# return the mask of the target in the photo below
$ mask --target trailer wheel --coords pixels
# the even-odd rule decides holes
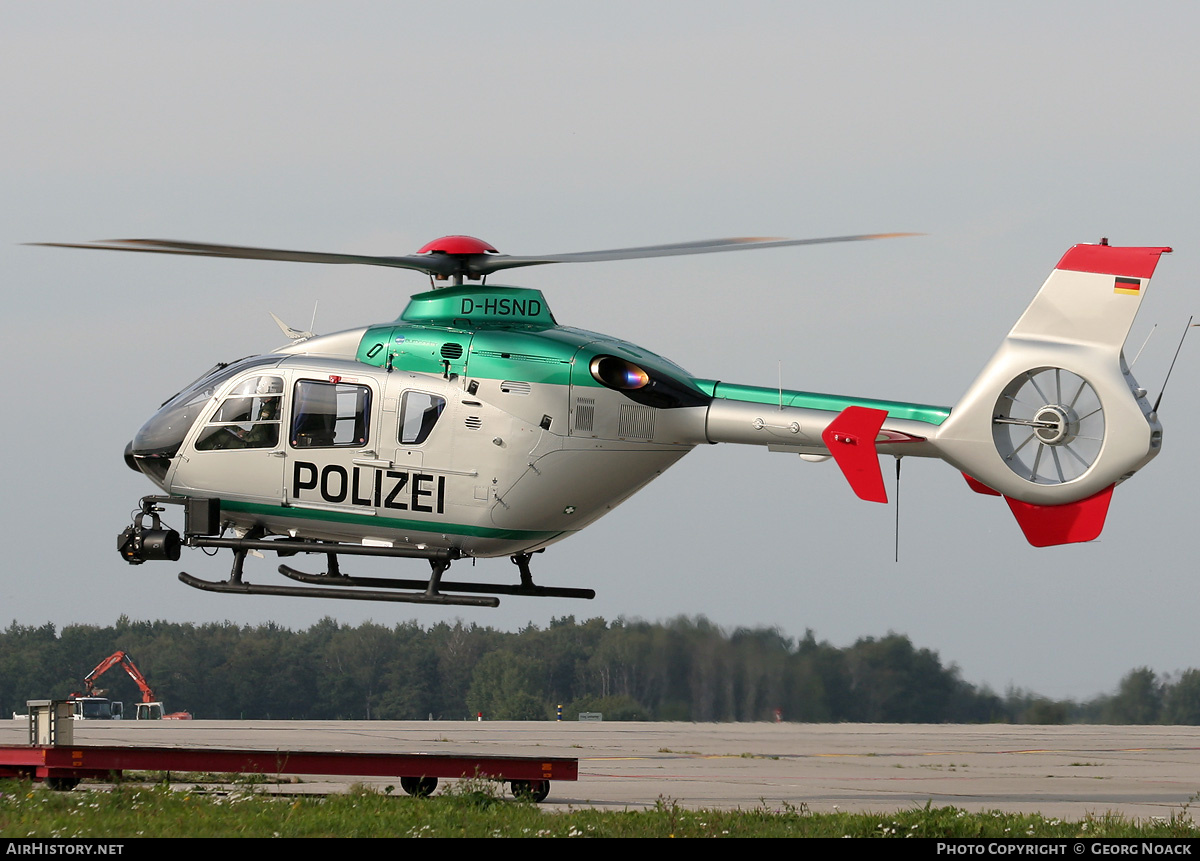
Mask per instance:
[[[64,777],[49,777],[44,780],[47,788],[53,791],[71,791],[80,783],[80,778]]]
[[[545,780],[537,781],[515,780],[510,782],[510,788],[514,797],[520,800],[525,800],[540,803],[545,800],[549,793],[550,782]]]
[[[436,790],[438,783],[437,777],[401,777],[400,780],[401,787],[408,795],[416,797],[428,797]]]

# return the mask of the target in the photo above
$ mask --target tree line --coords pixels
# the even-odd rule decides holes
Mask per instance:
[[[702,617],[682,617],[664,622],[562,618],[511,633],[460,621],[423,627],[414,621],[389,627],[369,622],[354,627],[326,618],[302,631],[274,625],[199,624],[131,620],[123,616],[113,626],[12,624],[0,634],[0,715],[23,711],[28,699],[63,698],[82,689],[84,676],[102,659],[119,649],[129,653],[168,711],[186,710],[199,719],[446,719],[539,720],[552,718],[560,705],[567,720],[583,712],[602,712],[606,720],[1025,723],[1103,722],[1200,724],[1200,670],[1189,670],[1174,678],[1160,678],[1146,667],[1128,673],[1115,693],[1084,703],[1056,701],[1016,689],[1002,695],[964,681],[956,665],[944,665],[935,651],[916,648],[906,636],[865,637],[844,648],[817,640],[811,630],[796,641],[774,628],[725,630]],[[134,683],[115,667],[98,684],[110,697],[130,703],[141,699]]]

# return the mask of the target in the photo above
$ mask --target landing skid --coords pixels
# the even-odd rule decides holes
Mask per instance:
[[[181,582],[198,589],[221,593],[323,598],[464,606],[495,607],[500,604],[497,598],[421,593],[367,591],[312,587],[261,585],[242,582],[214,582],[195,577],[182,571],[178,576]]]
[[[268,539],[252,534],[242,538],[213,538],[190,536],[188,543],[194,546],[224,547],[233,550],[234,558],[229,579],[225,581],[208,581],[181,571],[179,581],[200,590],[232,594],[247,594],[484,607],[498,607],[499,599],[480,595],[500,595],[592,599],[596,593],[590,589],[539,586],[533,583],[529,568],[530,554],[519,554],[510,558],[520,569],[520,583],[516,585],[443,581],[442,576],[457,555],[453,551],[379,547],[323,542]],[[251,584],[243,580],[243,570],[246,554],[251,551],[270,550],[282,556],[300,553],[325,553],[328,559],[328,572],[321,574],[309,574],[285,565],[278,566],[279,573],[309,586]],[[352,577],[341,574],[338,558],[342,554],[428,558],[432,571],[428,580]]]
[[[590,599],[595,598],[595,591],[590,589],[540,586],[529,584],[512,585],[457,581],[441,581],[440,587],[454,592],[543,597]],[[286,565],[280,565],[278,570],[283,575],[297,581],[320,585],[336,584],[340,586],[375,589],[419,589],[426,585],[423,581],[365,577],[353,577],[337,574],[311,574],[299,571]]]

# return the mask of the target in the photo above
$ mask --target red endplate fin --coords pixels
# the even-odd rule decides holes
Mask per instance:
[[[1088,498],[1061,505],[1047,506],[1028,503],[1005,497],[1025,536],[1031,545],[1041,547],[1091,541],[1098,537],[1103,529],[1114,486],[1110,486]]]
[[[876,447],[876,439],[888,411],[858,406],[850,406],[843,410],[823,431],[822,440],[857,496],[866,501],[886,503],[888,500],[879,463]]]

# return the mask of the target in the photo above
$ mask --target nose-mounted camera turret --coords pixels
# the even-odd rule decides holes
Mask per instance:
[[[118,551],[125,560],[131,564],[140,564],[149,560],[162,560],[179,561],[181,548],[181,539],[179,533],[162,525],[158,512],[163,511],[162,507],[154,505],[150,498],[143,498],[141,511],[134,517],[133,523],[118,536]]]

